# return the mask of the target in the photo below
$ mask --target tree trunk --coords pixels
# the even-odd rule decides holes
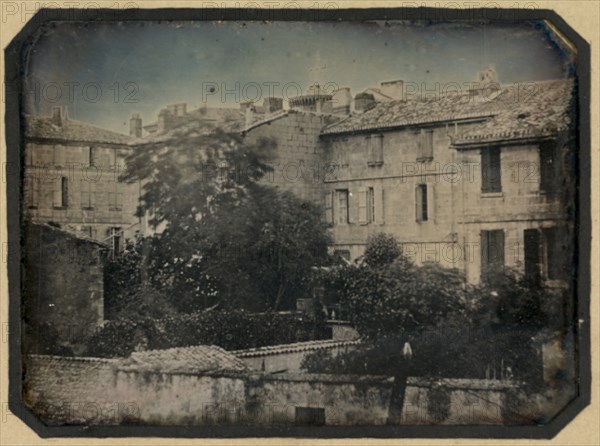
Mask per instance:
[[[398,425],[396,424],[401,424],[403,408],[407,383],[408,374],[405,366],[401,365],[394,377],[394,384],[392,388],[392,392],[389,406],[387,424]]]

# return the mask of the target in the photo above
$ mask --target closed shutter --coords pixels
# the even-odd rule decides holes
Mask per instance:
[[[428,213],[428,220],[435,222],[435,186],[431,184],[427,184],[427,197],[428,201],[427,205]]]
[[[367,199],[368,189],[363,187],[360,187],[358,195],[359,202],[358,209],[358,214],[359,224],[364,225],[368,223]]]
[[[65,147],[59,145],[55,145],[57,146],[54,146],[54,164],[57,166],[64,166],[65,164]]]
[[[326,224],[333,224],[333,192],[329,191],[331,192],[326,192],[324,198],[324,206],[325,212],[324,216]]]
[[[377,187],[374,189],[375,195],[375,223],[380,224],[380,225],[384,224],[384,191],[382,187]]]

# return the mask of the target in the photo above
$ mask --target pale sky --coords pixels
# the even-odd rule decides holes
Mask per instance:
[[[551,32],[543,23],[526,23],[511,25],[448,23],[413,23],[249,22],[114,22],[82,25],[70,23],[58,24],[39,39],[31,58],[30,68],[38,88],[30,97],[36,98],[35,113],[48,114],[53,105],[68,106],[69,117],[123,133],[128,133],[128,120],[132,112],[141,112],[144,124],[155,121],[157,111],[169,103],[188,102],[188,110],[202,105],[204,99],[211,106],[239,107],[239,102],[259,96],[259,102],[271,92],[275,96],[294,96],[299,86],[305,93],[307,87],[316,82],[330,86],[351,87],[353,95],[370,86],[377,87],[381,81],[401,79],[434,88],[436,83],[463,83],[475,80],[478,71],[494,63],[500,82],[505,83],[561,78],[570,73],[569,57],[554,43]],[[215,94],[206,95],[215,86]],[[231,94],[221,95],[225,89]]]

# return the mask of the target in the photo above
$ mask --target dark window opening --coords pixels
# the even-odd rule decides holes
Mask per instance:
[[[418,143],[419,153],[417,161],[430,161],[433,157],[433,130],[429,130],[421,129],[418,136]]]
[[[481,164],[482,186],[482,193],[494,193],[502,191],[501,176],[500,149],[497,147],[489,147],[481,150]]]
[[[66,177],[62,177],[61,180],[61,206],[64,207],[68,207],[69,203],[68,178]]]
[[[481,232],[481,270],[482,280],[489,281],[493,279],[494,274],[502,272],[505,264],[504,243],[504,230],[485,230]]]
[[[347,224],[349,220],[348,197],[348,189],[344,190],[336,190],[337,202],[337,211],[336,222],[339,224]]]
[[[540,161],[540,191],[550,195],[555,195],[560,190],[560,186],[562,182],[561,168],[561,164],[556,144],[549,143],[540,145],[539,151]]]
[[[429,214],[428,205],[427,184],[417,185],[416,194],[416,221],[428,221]]]

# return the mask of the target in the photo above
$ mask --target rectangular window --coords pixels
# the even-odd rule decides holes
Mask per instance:
[[[69,187],[68,178],[66,177],[62,177],[61,180],[61,185],[62,205],[64,207],[68,207],[69,203]]]
[[[65,147],[59,145],[55,145],[54,147],[53,145],[53,154],[54,158],[53,161],[55,166],[64,166],[65,164]]]
[[[433,130],[421,129],[418,136],[418,148],[419,154],[416,160],[420,162],[429,161],[433,159]]]
[[[324,217],[326,223],[331,225],[334,223],[333,210],[333,193],[331,192],[326,192],[324,198],[324,207],[325,213]]]
[[[375,220],[375,195],[373,187],[369,187],[367,191],[367,222],[372,224]]]
[[[561,236],[561,228],[557,227],[543,228],[542,232],[545,244],[546,278],[550,280],[564,280],[566,277],[565,265],[568,260],[566,249],[567,243],[565,239],[566,237],[566,230]]]
[[[491,279],[491,273],[500,272],[503,270],[505,264],[504,251],[504,230],[485,230],[481,232],[481,269],[482,279]]]
[[[501,180],[500,149],[497,147],[490,147],[481,149],[481,165],[482,187],[482,193],[497,193],[502,191]]]
[[[525,276],[527,278],[535,283],[539,283],[541,276],[541,242],[540,231],[537,229],[528,229],[524,231],[524,244]]]
[[[25,188],[26,203],[27,207],[32,208],[37,208],[39,204],[39,180],[34,176],[27,176],[25,179],[24,190]]]
[[[95,183],[90,181],[85,180],[81,180],[81,205],[82,209],[93,209],[95,205]]]
[[[343,190],[336,190],[336,224],[347,224],[349,220],[348,197],[348,190],[347,189]]]
[[[121,250],[121,238],[122,234],[121,229],[120,227],[114,227],[112,228],[111,229],[111,248],[113,256],[114,257],[118,256]]]
[[[69,203],[69,186],[67,177],[61,177],[54,180],[54,204],[53,202],[55,208],[64,208],[68,207]]]
[[[416,221],[420,222],[423,221],[428,221],[429,217],[428,193],[426,184],[422,184],[417,186],[416,191],[416,201],[415,199],[416,207]]]
[[[97,164],[96,155],[96,151],[94,147],[89,147],[89,163],[90,167],[91,165],[95,166]]]
[[[549,195],[555,195],[560,189],[560,185],[562,181],[561,168],[561,163],[559,158],[556,144],[551,143],[547,144],[541,144],[539,148],[540,166],[540,191]]]
[[[383,135],[374,135],[366,138],[369,153],[368,154],[369,156],[367,164],[370,166],[379,166],[383,164]]]
[[[117,183],[115,183],[115,187],[113,191],[108,192],[108,199],[109,211],[120,212],[122,211],[122,203],[123,193],[119,192],[119,188],[117,187]]]
[[[325,425],[325,408],[300,407],[296,407],[295,416],[295,424],[302,426],[321,426]]]

